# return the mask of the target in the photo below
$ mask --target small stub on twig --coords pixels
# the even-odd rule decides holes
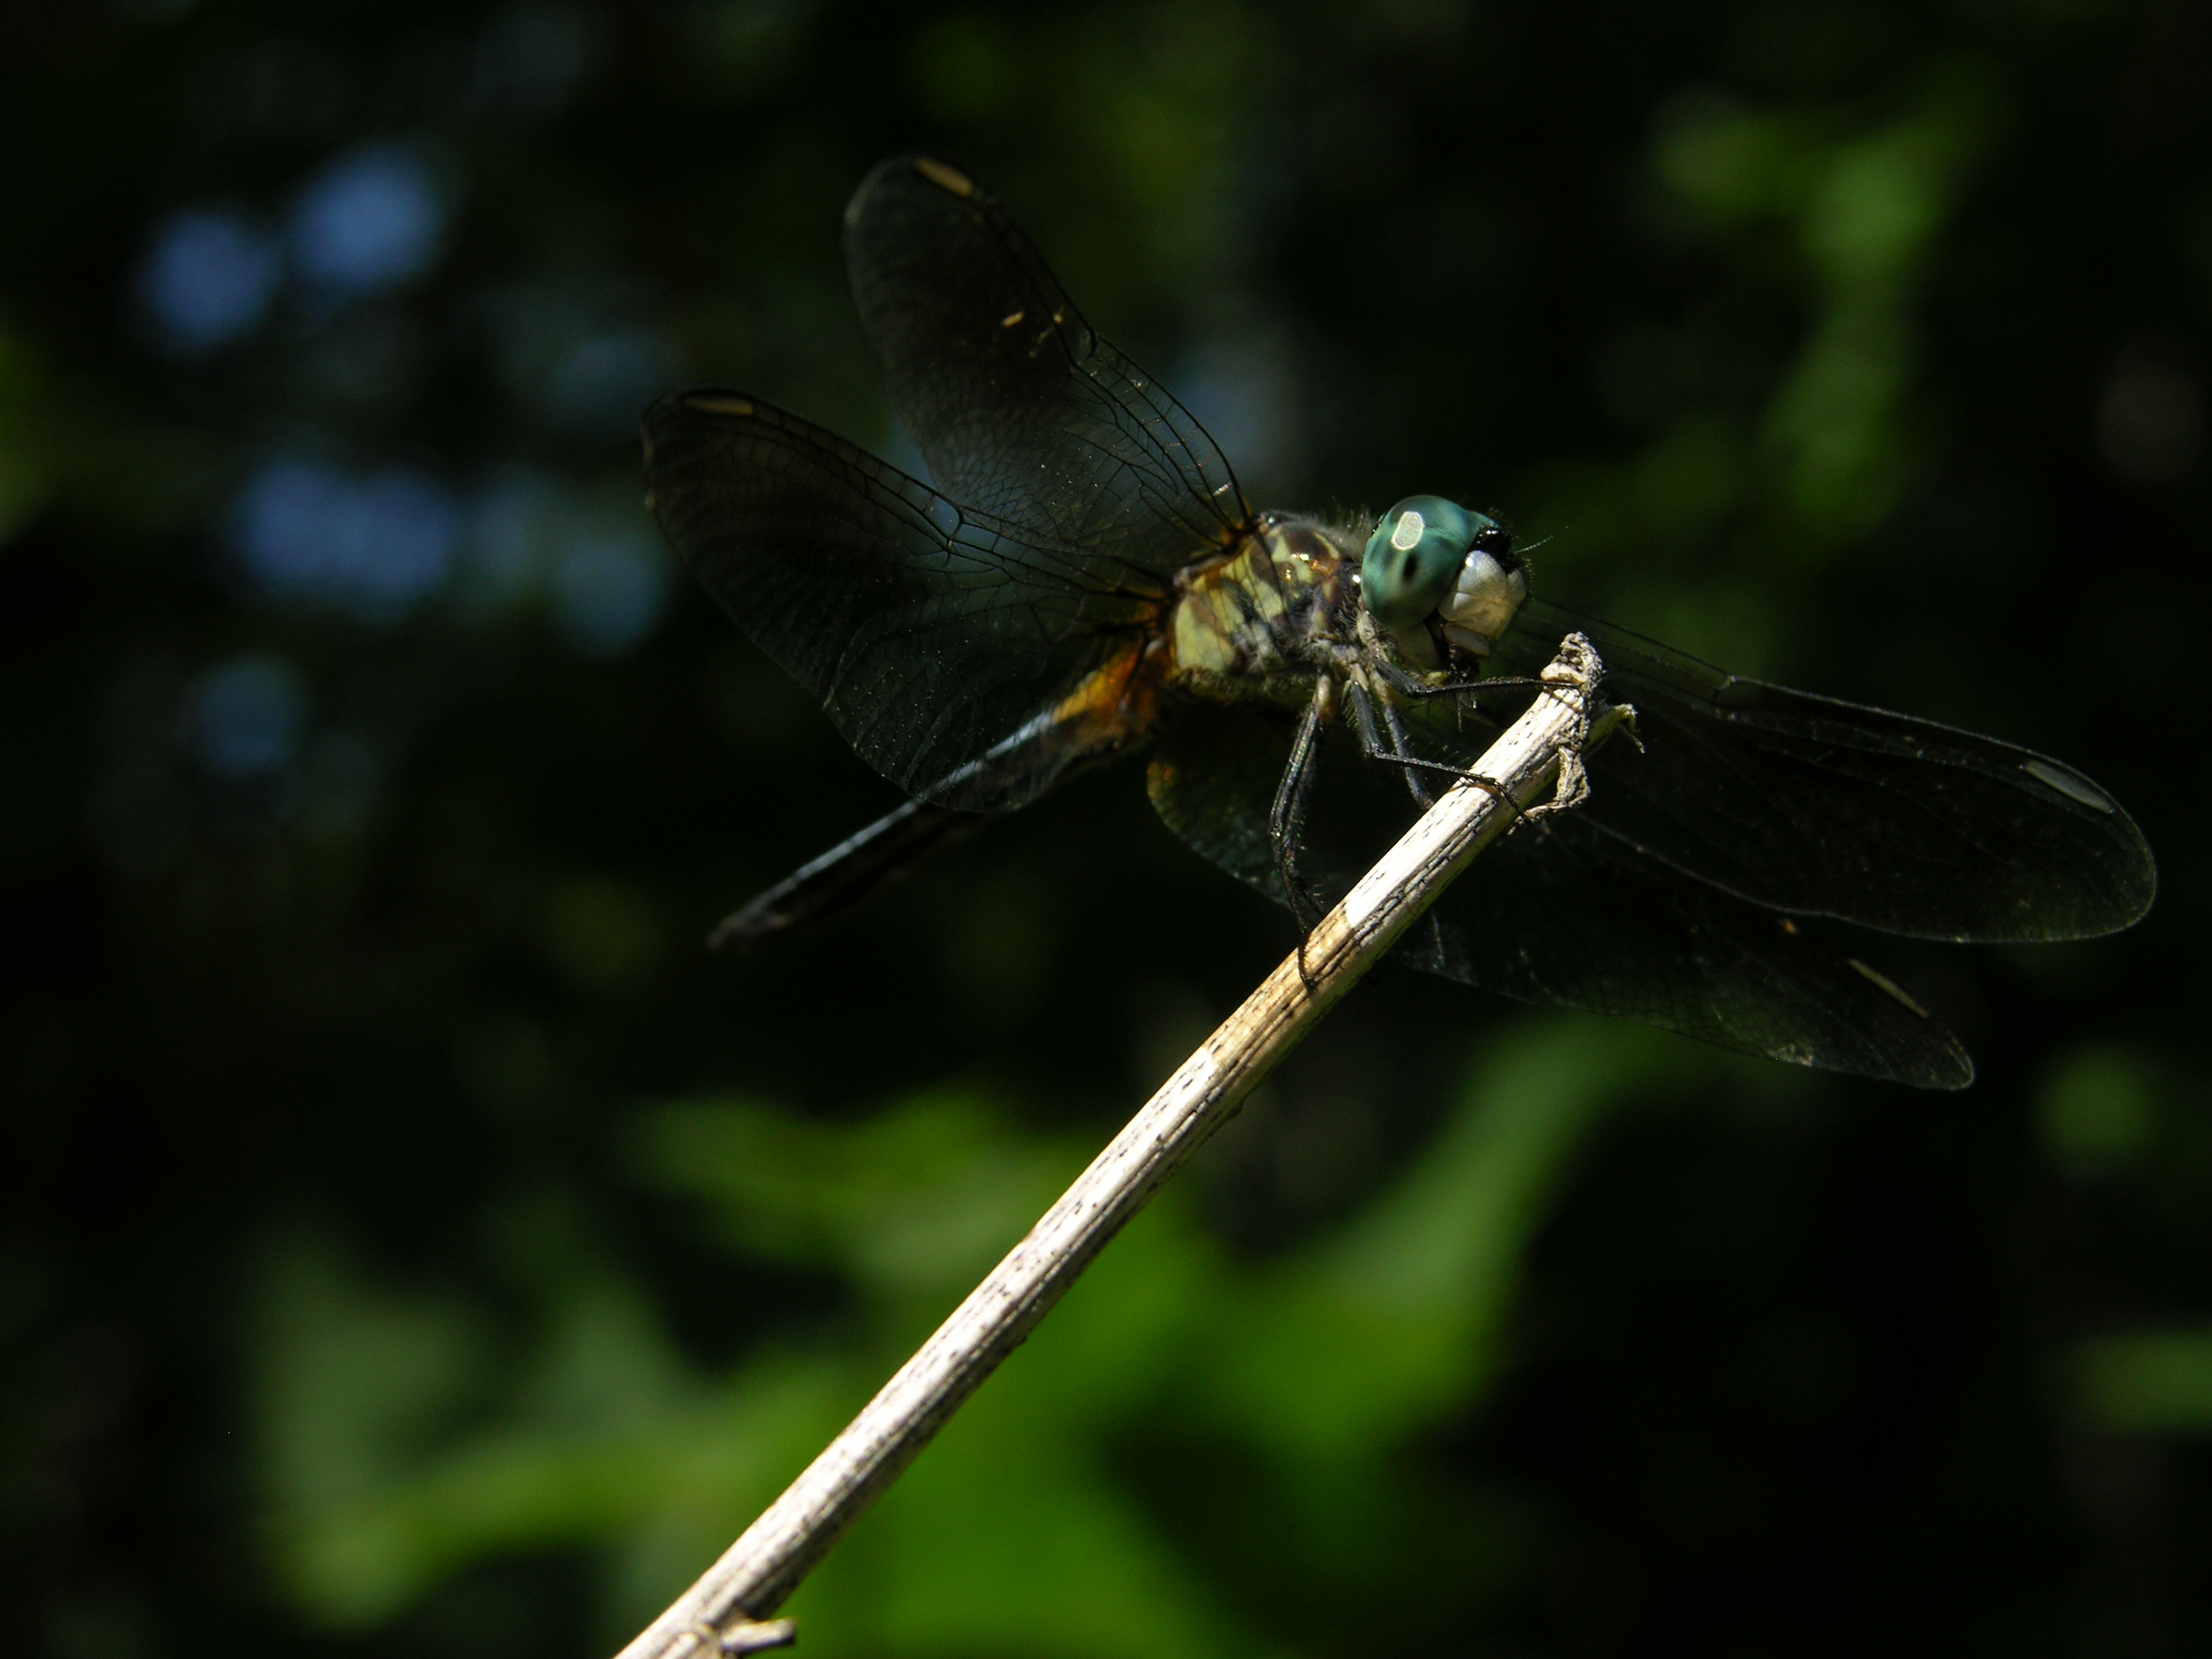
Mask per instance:
[[[755,1621],[739,1613],[736,1622],[726,1627],[703,1622],[692,1626],[696,1655],[720,1655],[737,1659],[740,1656],[796,1645],[796,1622],[789,1618]]]

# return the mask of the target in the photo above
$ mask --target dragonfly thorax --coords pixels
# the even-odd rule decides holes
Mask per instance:
[[[1238,700],[1255,696],[1297,706],[1310,696],[1316,674],[1336,672],[1357,650],[1352,621],[1358,609],[1352,578],[1358,543],[1326,526],[1287,514],[1268,513],[1236,545],[1182,572],[1168,629],[1174,680],[1188,690],[1214,699]]]

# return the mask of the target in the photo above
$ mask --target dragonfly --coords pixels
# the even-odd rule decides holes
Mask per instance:
[[[1636,741],[1610,740],[1587,758],[1588,795],[1577,810],[1529,819],[1485,853],[1394,950],[1401,963],[1514,999],[1626,1018],[1773,1060],[1929,1088],[1963,1088],[1974,1071],[1960,1042],[1901,986],[1822,933],[1824,922],[1955,943],[2080,939],[2128,927],[2153,902],[2156,866],[2140,830],[2108,792],[2069,765],[1990,737],[1738,676],[1530,593],[1528,564],[1506,525],[1439,496],[1413,495],[1369,523],[1252,508],[1220,448],[1180,402],[1090,325],[1007,210],[968,173],[933,155],[905,155],[876,167],[846,208],[842,238],[854,298],[895,416],[927,463],[927,483],[750,392],[711,385],[663,397],[642,417],[649,507],[675,550],[747,638],[815,697],[849,746],[908,799],[731,916],[716,939],[755,941],[825,919],[937,849],[1105,761],[1146,750],[1148,795],[1166,826],[1212,862],[1309,921],[1335,902],[1444,786],[1471,772],[1570,630],[1595,644],[1606,698],[1636,710]]]

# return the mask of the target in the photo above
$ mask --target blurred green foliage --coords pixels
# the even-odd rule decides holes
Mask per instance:
[[[1139,1608],[1147,1651],[1201,1655],[1377,1640],[1386,1622],[1412,1637],[1516,1559],[1519,1517],[1492,1495],[1455,1490],[1414,1453],[1421,1436],[1482,1397],[1530,1239],[1572,1154],[1606,1112],[1744,1070],[1741,1062],[1636,1031],[1594,1038],[1589,1021],[1548,1018],[1486,1052],[1426,1154],[1354,1218],[1262,1264],[1226,1253],[1176,1193],[1155,1203],[794,1602],[810,1642],[832,1650],[1124,1652]],[[756,1103],[719,1101],[652,1109],[633,1126],[631,1170],[645,1188],[697,1200],[726,1249],[836,1275],[846,1308],[827,1328],[755,1354],[720,1378],[696,1374],[641,1293],[572,1236],[561,1302],[534,1320],[522,1354],[495,1369],[484,1331],[452,1296],[376,1294],[310,1238],[272,1251],[262,1320],[264,1455],[278,1561],[304,1612],[340,1629],[383,1621],[469,1565],[564,1542],[610,1552],[607,1643],[657,1612],[672,1564],[706,1559],[769,1500],[1035,1218],[1087,1159],[1085,1144],[1028,1136],[969,1095],[915,1097],[852,1126],[819,1126]],[[1132,1446],[1199,1441],[1272,1499],[1267,1516],[1237,1516],[1243,1538],[1188,1537]],[[530,1225],[573,1229],[573,1207],[551,1199]]]
[[[1286,923],[1162,834],[1126,769],[1085,778],[813,939],[733,961],[697,947],[715,917],[890,804],[809,706],[691,593],[637,511],[636,410],[687,379],[743,383],[910,465],[850,317],[836,246],[842,202],[882,154],[944,145],[1008,200],[1096,322],[1185,398],[1264,505],[1345,510],[1432,489],[1510,514],[1542,590],[1751,672],[1995,732],[2078,762],[2122,794],[2163,859],[2160,908],[2124,939],[2039,952],[1863,946],[1967,1036],[1982,1081],[1957,1101],[1746,1065],[1640,1030],[1539,1015],[1385,970],[1341,1007],[981,1394],[794,1601],[810,1653],[1959,1651],[2158,1655],[2212,1637],[2198,1561],[2212,1522],[2212,1170],[2194,682],[2208,529],[2204,337],[2212,301],[2212,27],[2177,0],[1710,0],[1670,8],[1442,0],[888,7],[824,0],[104,1],[0,15],[0,118],[13,159],[0,234],[0,868],[17,969],[0,1025],[9,1152],[0,1170],[0,1650],[66,1658],[604,1653],[713,1558],[1289,942]]]
[[[2083,1347],[2083,1391],[2092,1418],[2103,1426],[2120,1431],[2204,1432],[2212,1429],[2212,1332],[2200,1330],[2147,1331],[2095,1340]]]

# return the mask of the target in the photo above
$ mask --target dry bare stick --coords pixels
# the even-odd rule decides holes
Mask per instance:
[[[884,1492],[960,1405],[1029,1333],[1121,1226],[1236,1109],[1250,1091],[1480,850],[1557,779],[1559,806],[1573,805],[1583,792],[1580,751],[1593,733],[1588,710],[1601,665],[1588,640],[1571,634],[1542,678],[1553,685],[1485,754],[1475,772],[1496,788],[1466,781],[1452,787],[1316,926],[1306,942],[1304,976],[1294,953],[1175,1073],[1016,1246],[846,1428],[711,1568],[623,1650],[618,1659],[682,1659],[756,1652],[793,1640],[792,1620],[768,1619],[844,1531]]]

